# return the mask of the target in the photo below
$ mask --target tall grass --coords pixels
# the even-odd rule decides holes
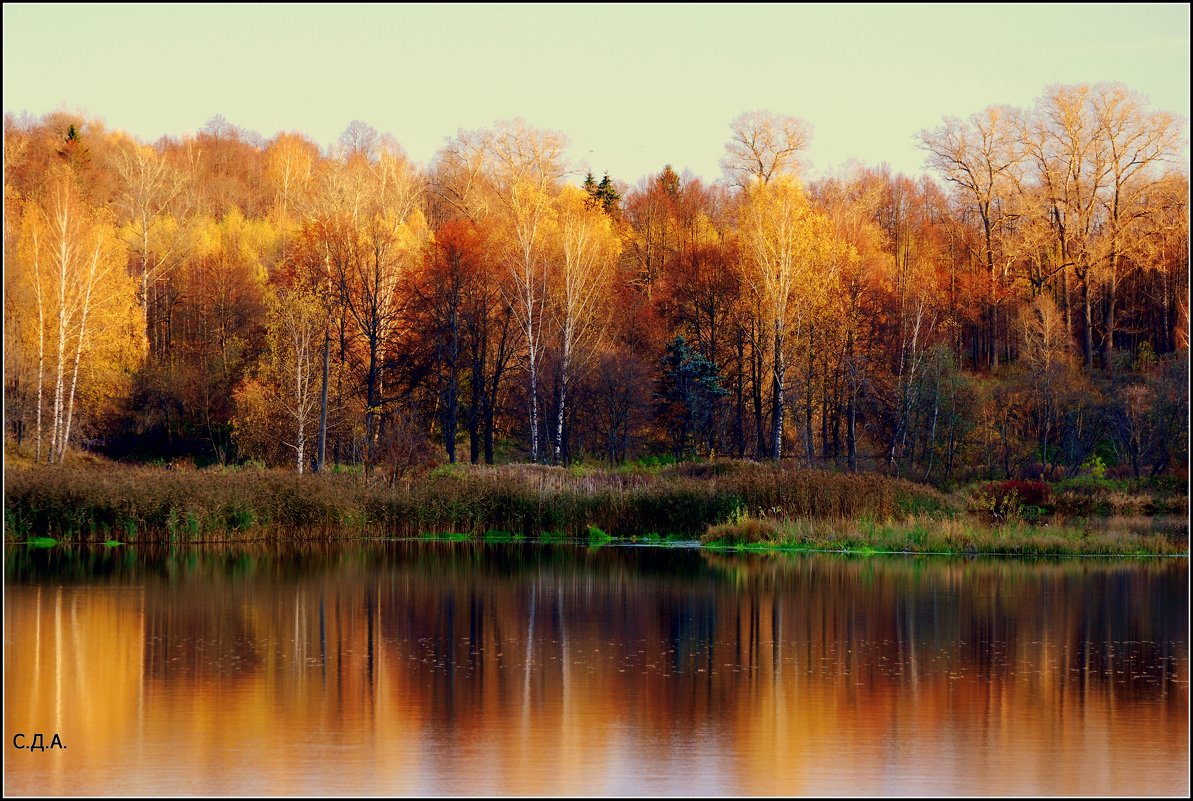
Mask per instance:
[[[129,542],[205,541],[235,539],[242,534],[276,528],[307,532],[357,524],[364,521],[350,480],[315,479],[281,471],[169,471],[151,468],[110,465],[101,466],[40,467],[8,470],[5,477],[5,538],[18,539],[31,535],[46,535],[73,540],[98,541],[113,539]]]
[[[1129,479],[1117,480],[1084,476],[1059,482],[1053,486],[1051,508],[1058,513],[1072,515],[1092,514],[1107,515],[1154,515],[1163,514],[1186,515],[1188,511],[1188,486],[1170,476],[1162,476],[1135,480]]]
[[[833,520],[802,518],[780,520],[747,518],[711,526],[701,538],[701,544],[715,549],[774,550],[830,550],[837,551],[1029,555],[1188,555],[1188,525],[1154,525],[1153,521],[1122,519],[1063,522],[1041,525],[1020,522],[992,527],[972,518],[911,515],[901,519],[880,521],[866,517],[853,520]]]
[[[531,465],[492,467],[459,466],[435,472],[397,489],[364,485],[358,476],[303,476],[275,470],[235,470],[173,471],[113,464],[9,469],[6,478],[5,523],[8,540],[39,536],[98,542],[113,539],[129,542],[211,541],[273,537],[294,538],[344,533],[399,536],[454,532],[480,536],[491,530],[532,537],[550,533],[586,539],[592,527],[617,537],[654,533],[699,537],[711,526],[744,514],[820,518],[882,517],[902,512],[939,508],[945,500],[936,490],[899,479],[794,469],[788,465],[725,462],[613,471],[577,470]]]

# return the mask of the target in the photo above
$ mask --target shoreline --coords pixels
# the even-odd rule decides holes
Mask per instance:
[[[1163,557],[1189,559],[1188,547],[1183,551],[1084,551],[946,550],[885,549],[867,546],[841,547],[778,543],[702,543],[694,539],[680,539],[648,541],[642,538],[616,538],[595,542],[583,538],[501,537],[446,535],[388,536],[362,536],[358,534],[347,534],[342,536],[309,537],[298,539],[284,539],[266,536],[238,539],[127,543],[114,541],[98,542],[87,540],[57,540],[46,538],[6,542],[7,547],[22,546],[28,549],[70,548],[191,547],[277,546],[281,547],[327,543],[375,543],[394,542],[539,545],[544,546],[567,545],[588,548],[623,547],[694,551],[715,554],[835,554],[849,556],[930,556],[976,558],[991,557],[1025,559],[1075,558],[1128,559]]]

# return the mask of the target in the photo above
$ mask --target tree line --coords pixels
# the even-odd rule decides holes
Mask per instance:
[[[1061,475],[1113,467],[1139,475],[1187,466],[1188,284],[1188,166],[1181,122],[1120,84],[1050,86],[1029,108],[991,107],[918,133],[933,175],[915,178],[864,165],[811,181],[801,161],[812,133],[805,120],[767,112],[744,113],[731,122],[721,181],[709,184],[669,166],[632,184],[572,172],[564,135],[514,120],[452,136],[425,168],[412,163],[394,138],[355,120],[326,151],[298,133],[264,139],[216,117],[194,136],[146,143],[67,113],[5,119],[5,433],[7,445],[51,464],[77,446],[117,457],[227,463],[251,459],[304,471],[351,464],[384,481],[439,461],[621,462],[645,457],[782,459],[851,469],[881,469],[940,483],[987,475]]]

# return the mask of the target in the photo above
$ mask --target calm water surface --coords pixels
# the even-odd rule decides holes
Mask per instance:
[[[710,555],[691,549],[394,541],[321,546],[86,550],[5,548],[5,792],[9,794],[970,794],[1189,794],[1188,561],[1183,559],[1023,561],[821,555]],[[11,747],[14,733],[59,735],[67,749],[32,752]]]

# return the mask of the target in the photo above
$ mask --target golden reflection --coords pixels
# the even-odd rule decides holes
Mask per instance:
[[[5,671],[6,791],[19,793],[72,794],[87,792],[78,777],[89,772],[110,773],[117,743],[127,746],[135,741],[144,633],[136,590],[128,588],[74,587],[8,587],[5,620]],[[13,736],[23,732],[25,745],[30,745],[34,734],[42,734],[47,746],[56,732],[67,749],[38,752],[13,747]]]
[[[56,582],[49,577],[66,566],[9,565],[5,618],[5,733],[60,733],[67,751],[8,750],[6,790],[19,794],[196,793],[358,794],[379,793],[577,794],[599,793],[864,794],[1185,794],[1188,789],[1187,563],[1078,560],[1033,564],[1007,560],[855,559],[821,556],[706,556],[690,551],[391,543],[278,554],[263,548],[221,553],[150,553],[95,580]]]

